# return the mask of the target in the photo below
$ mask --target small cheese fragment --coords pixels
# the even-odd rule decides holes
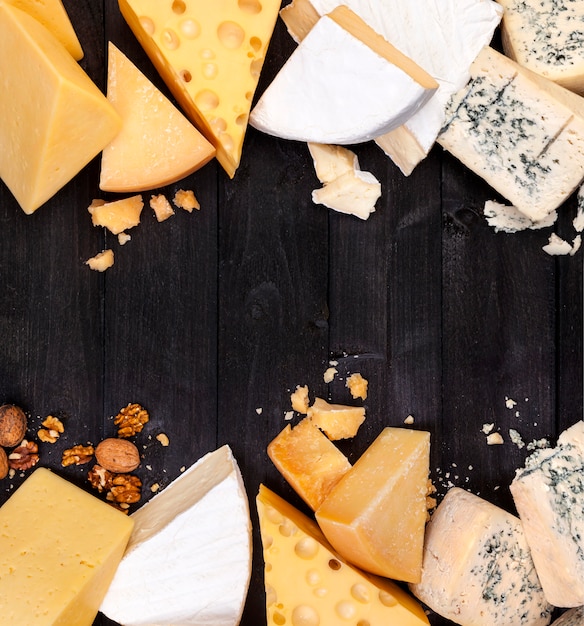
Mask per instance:
[[[369,572],[402,581],[417,582],[421,576],[424,532],[427,515],[427,503],[429,472],[430,433],[402,428],[386,427],[330,492],[315,513],[317,522],[330,543],[346,560]]]
[[[504,8],[501,31],[503,47],[506,55],[515,60],[521,65],[577,93],[584,94],[584,46],[582,42],[582,25],[584,21],[584,8],[580,2],[558,2],[558,0],[497,0]]]
[[[415,596],[441,616],[463,626],[546,626],[550,621],[552,608],[546,601],[518,518],[477,496],[454,486],[448,492],[433,514],[426,530],[422,580],[409,586]]]
[[[558,236],[556,233],[551,233],[548,240],[548,244],[544,245],[542,248],[546,253],[552,256],[558,256],[572,254],[573,249],[571,244],[567,241]]]
[[[121,131],[103,150],[99,185],[102,190],[120,193],[142,191],[162,187],[182,179],[199,169],[214,157],[215,149],[191,123],[113,43],[108,43],[108,67],[107,98],[122,118],[123,124]]]
[[[296,625],[312,626],[316,625],[351,624],[373,626],[420,626],[430,624],[422,608],[406,591],[390,581],[363,573],[349,564],[328,544],[317,524],[263,485],[260,485],[257,502],[265,568],[267,626]]]
[[[192,190],[188,190],[178,189],[173,198],[173,203],[179,208],[185,210],[190,213],[195,209],[197,210],[201,209],[200,204]]]
[[[108,228],[112,233],[117,235],[130,228],[137,226],[140,222],[140,217],[144,204],[143,199],[141,195],[134,196],[110,202],[94,201],[88,208],[94,226],[102,226]]]
[[[344,144],[365,142],[400,125],[430,99],[437,87],[435,80],[372,29],[346,6],[340,6],[319,20],[292,54],[260,98],[249,117],[251,125],[266,133],[287,139],[328,144]]]
[[[438,139],[439,143],[506,198],[533,221],[542,220],[568,198],[584,178],[584,99],[546,79],[524,69],[492,48],[485,47],[471,68],[471,79],[466,87],[455,94],[449,104],[446,123]]]
[[[248,501],[240,472],[230,448],[226,445],[205,455],[131,516],[135,526],[126,552],[100,609],[106,616],[126,626],[157,625],[217,624],[223,626],[237,626],[240,621],[251,575],[251,526]]]
[[[557,211],[552,211],[543,219],[537,222],[533,221],[515,207],[504,205],[496,201],[486,200],[484,208],[484,215],[488,224],[494,228],[495,232],[515,233],[527,229],[535,230],[552,226],[557,221]]]
[[[564,612],[558,619],[553,622],[552,626],[582,626],[584,623],[584,607],[577,607]]]
[[[229,3],[204,0],[175,1],[145,0],[119,0],[119,6],[125,19],[169,88],[189,118],[216,148],[218,160],[229,176],[233,177],[239,164],[252,101],[281,4],[280,0],[244,0]]]
[[[6,626],[47,626],[64,625],[91,626],[126,547],[134,522],[112,507],[45,468],[39,468],[32,473],[0,509],[0,610],[2,624]]]
[[[307,418],[303,418],[293,429],[289,424],[271,441],[267,448],[268,456],[282,475],[304,501],[314,510],[319,506],[330,491],[346,472],[352,467],[345,455]]]
[[[354,152],[342,146],[309,142],[308,144],[309,151],[312,158],[317,177],[321,183],[326,184],[331,183],[345,173],[360,169],[358,158]]]
[[[114,253],[112,249],[107,249],[88,259],[86,262],[90,269],[97,271],[102,272],[108,269],[114,265]]]
[[[579,421],[561,434],[556,447],[536,451],[526,459],[524,468],[518,470],[510,488],[547,600],[553,605],[561,607],[574,607],[584,605],[584,472],[584,422]]]
[[[336,440],[354,437],[365,418],[365,408],[363,407],[334,404],[329,403],[325,400],[317,397],[314,402],[309,408],[307,413],[313,424],[323,431],[329,439]]]
[[[151,196],[149,203],[155,214],[157,221],[160,222],[164,221],[174,215],[174,211],[171,206],[170,203],[164,194],[158,194]]]
[[[309,391],[307,385],[302,386],[298,385],[295,390],[290,396],[292,408],[293,410],[302,414],[306,414],[308,410],[309,404]]]
[[[121,119],[105,97],[60,42],[39,22],[28,14],[2,1],[0,5],[0,75],[3,79],[0,94],[0,176],[12,193],[25,213],[31,214],[49,199],[78,173],[121,129]]]
[[[363,400],[367,399],[368,389],[368,381],[359,373],[357,372],[352,374],[347,378],[346,383],[346,387],[350,390],[351,396],[355,399],[359,398]]]

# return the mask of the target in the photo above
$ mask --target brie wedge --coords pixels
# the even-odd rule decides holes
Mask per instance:
[[[251,526],[248,501],[239,469],[229,447],[225,445],[206,455],[140,509],[133,514],[134,528],[125,554],[100,609],[107,617],[127,626],[164,625],[235,626],[239,623],[247,593],[251,570]]]

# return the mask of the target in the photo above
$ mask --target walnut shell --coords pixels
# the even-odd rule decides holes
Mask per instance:
[[[117,438],[109,438],[100,442],[95,449],[95,456],[98,464],[110,472],[119,473],[127,473],[132,471],[138,467],[140,463],[140,455],[137,447],[131,442],[125,439]]]
[[[4,449],[0,447],[0,481],[7,476],[9,471],[8,457]]]
[[[21,408],[11,404],[5,404],[0,407],[0,446],[12,448],[21,443],[25,436],[27,428],[27,418]]]

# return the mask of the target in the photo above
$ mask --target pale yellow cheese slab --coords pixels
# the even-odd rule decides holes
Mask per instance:
[[[91,626],[122,556],[133,528],[133,520],[111,506],[45,468],[39,468],[33,472],[0,509],[0,623],[7,626]]]
[[[174,105],[113,43],[108,43],[108,67],[107,98],[123,119],[122,131],[103,149],[99,185],[102,190],[116,192],[136,192],[158,188],[180,180],[202,167],[215,156],[215,149],[181,112]]]

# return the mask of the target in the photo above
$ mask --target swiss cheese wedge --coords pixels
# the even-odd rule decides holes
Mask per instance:
[[[215,156],[215,149],[181,112],[174,105],[111,41],[108,46],[108,69],[107,98],[123,119],[122,131],[103,149],[99,187],[104,191],[121,192],[135,192],[157,188],[180,180],[200,168]]]

